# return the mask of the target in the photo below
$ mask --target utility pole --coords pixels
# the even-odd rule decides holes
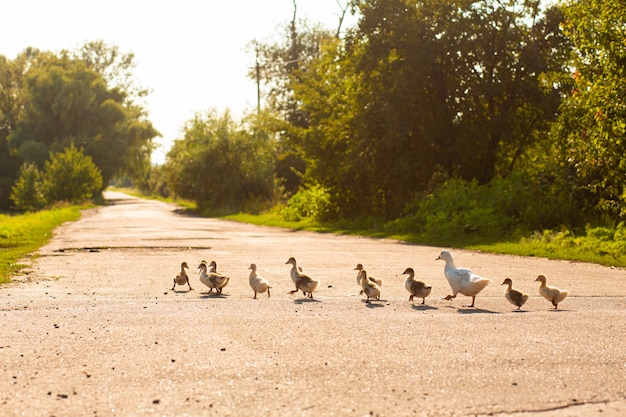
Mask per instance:
[[[260,67],[258,53],[258,49],[256,49],[256,66],[255,64],[256,69],[256,73],[257,93],[257,114],[260,114],[261,99],[260,84]]]

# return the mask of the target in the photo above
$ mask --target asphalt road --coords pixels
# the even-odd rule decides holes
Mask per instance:
[[[626,270],[587,264],[452,250],[458,264],[494,281],[476,298],[476,308],[463,307],[472,301],[462,295],[451,301],[442,300],[451,290],[443,275],[443,262],[434,260],[442,249],[384,240],[285,230],[179,215],[174,205],[107,192],[111,204],[87,211],[80,221],[62,226],[22,275],[0,289],[0,416],[566,416],[626,416]],[[195,270],[200,260],[216,260],[219,271],[232,277],[222,296],[207,296]],[[293,255],[305,272],[321,280],[313,300],[286,293],[293,288],[286,260]],[[365,304],[355,280],[355,265],[362,262],[370,275],[384,278],[381,300]],[[409,302],[401,274],[407,266],[415,269],[417,277],[434,286],[423,307],[420,300]],[[556,311],[538,294],[535,279],[540,272],[548,277],[548,284],[568,289],[571,294]],[[262,293],[256,301],[248,284],[248,266],[253,262],[272,285],[271,299]],[[532,295],[521,313],[515,312],[504,296],[503,278],[511,277],[515,287]],[[182,286],[171,292],[172,280],[182,260],[190,264],[193,292]]]

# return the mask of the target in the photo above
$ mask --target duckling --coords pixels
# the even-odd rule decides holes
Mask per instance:
[[[367,278],[367,270],[363,269],[360,271],[361,277],[361,285],[363,292],[367,297],[367,302],[369,302],[370,298],[377,300],[380,300],[380,288],[378,284]]]
[[[199,278],[201,282],[209,288],[209,295],[214,288],[218,294],[221,293],[221,289],[225,285],[225,281],[230,278],[216,272],[212,262],[210,271],[207,266],[206,262],[201,262],[198,268],[200,271]]]
[[[402,275],[408,274],[408,276],[405,280],[404,283],[406,290],[410,293],[409,302],[413,301],[414,296],[423,298],[422,304],[425,305],[425,298],[430,295],[433,286],[427,285],[423,281],[414,279],[415,272],[411,267],[406,268]]]
[[[542,274],[538,276],[535,280],[540,282],[539,290],[539,294],[552,303],[555,309],[558,309],[558,303],[564,300],[570,293],[566,290],[560,290],[559,288],[547,286],[546,283],[546,276]]]
[[[459,292],[464,295],[472,297],[472,304],[468,307],[474,307],[475,299],[476,295],[486,287],[491,281],[491,280],[476,275],[470,270],[456,267],[452,254],[448,251],[444,250],[440,254],[436,260],[445,260],[444,275],[452,288],[453,294],[447,296],[443,299],[450,300],[456,297]]]
[[[208,274],[207,269],[207,263],[203,260],[199,265],[198,267],[199,271],[199,278],[200,282],[207,286],[209,289],[209,295],[213,290],[215,288],[217,293],[217,286],[215,282],[211,278]]]
[[[528,294],[523,293],[517,290],[512,289],[512,280],[507,277],[501,285],[506,285],[508,286],[505,292],[505,298],[512,304],[516,306],[518,311],[519,311],[529,298]]]
[[[231,278],[227,276],[217,272],[217,265],[216,263],[213,259],[209,265],[209,273],[212,273],[216,275],[216,279],[219,284],[218,288],[217,289],[218,293],[221,294],[223,290],[223,288],[227,286]]]
[[[188,284],[189,288],[189,290],[193,290],[193,288],[191,287],[189,278],[185,270],[189,268],[186,262],[182,262],[181,265],[181,272],[177,273],[173,280],[174,283],[172,289],[170,290],[174,290],[176,285],[183,285]]]
[[[364,266],[360,263],[358,263],[354,270],[357,270],[356,281],[360,288],[361,286],[361,273],[360,273]],[[383,282],[383,280],[369,276],[368,279],[373,282],[377,284],[380,288],[382,286]],[[361,295],[363,294],[363,290],[361,289],[359,294]]]
[[[290,257],[286,264],[291,264],[290,276],[296,287],[296,289],[289,292],[289,294],[293,294],[301,290],[306,297],[313,299],[313,291],[315,291],[317,287],[319,282],[311,277],[303,273],[298,270],[297,263],[294,257]]]
[[[270,289],[271,287],[269,282],[265,278],[258,276],[256,272],[257,268],[256,264],[252,263],[249,268],[251,271],[249,277],[249,283],[254,292],[254,299],[258,298],[257,297],[257,293],[264,293],[266,290],[268,294],[268,298],[270,298]]]

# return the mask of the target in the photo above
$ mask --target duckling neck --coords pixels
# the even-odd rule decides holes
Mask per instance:
[[[294,280],[299,278],[299,272],[296,266],[294,265],[292,265],[292,267],[290,271],[290,274],[291,276]]]

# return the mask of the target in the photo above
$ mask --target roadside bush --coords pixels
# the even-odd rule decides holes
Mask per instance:
[[[465,235],[475,234],[481,236],[502,236],[511,230],[516,222],[515,218],[506,215],[498,198],[491,187],[487,185],[480,186],[475,180],[470,182],[459,179],[449,179],[430,194],[414,200],[405,210],[405,215],[394,222],[393,226],[397,231],[416,233],[444,240],[459,238]]]
[[[43,208],[47,204],[47,200],[44,194],[44,191],[42,175],[35,163],[24,163],[20,169],[17,180],[12,188],[10,197],[17,209],[23,211],[36,211]]]
[[[102,176],[99,170],[89,156],[85,156],[82,151],[72,145],[63,152],[51,154],[50,159],[45,162],[43,177],[44,186],[48,201],[66,201],[76,203],[84,201],[93,197],[102,187]]]
[[[316,185],[306,189],[301,189],[290,198],[286,207],[280,212],[283,219],[287,221],[299,221],[304,218],[309,218],[316,221],[324,220],[328,214],[331,206],[329,193],[321,185]]]

